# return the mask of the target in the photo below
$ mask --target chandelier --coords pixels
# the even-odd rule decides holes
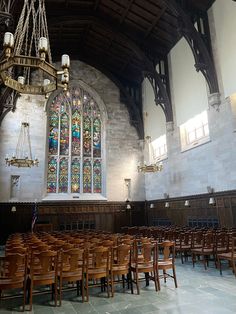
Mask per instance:
[[[138,172],[157,172],[162,170],[163,168],[163,167],[162,163],[148,164],[150,165],[148,165],[144,163],[143,165],[139,165],[138,168]]]
[[[23,167],[27,167],[38,166],[39,162],[37,158],[36,157],[33,161],[32,157],[31,146],[30,142],[29,127],[29,123],[27,122],[22,122],[21,127],[20,133],[17,145],[15,154],[12,155],[12,158],[9,158],[7,155],[5,159],[7,165],[10,166]]]
[[[161,171],[163,168],[163,166],[161,162],[158,162],[154,163],[150,162],[151,161],[153,160],[153,153],[151,147],[151,138],[152,137],[148,136],[146,138],[145,144],[147,144],[147,152],[150,163],[148,165],[144,160],[144,163],[139,165],[138,164],[137,170],[138,168],[138,172],[142,172],[146,173],[157,172]]]
[[[52,60],[50,48],[47,24],[45,6],[44,0],[25,0],[21,14],[16,28],[15,35],[7,31],[4,35],[4,39],[3,43],[5,56],[3,61],[0,62],[0,77],[4,84],[14,90],[20,93],[26,94],[45,95],[47,98],[50,93],[60,87],[62,87],[66,91],[68,87],[70,60],[67,54],[62,55],[61,64],[62,69],[58,71],[52,64]]]

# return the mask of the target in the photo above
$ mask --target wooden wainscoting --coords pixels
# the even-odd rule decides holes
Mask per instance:
[[[190,225],[216,227],[217,225],[229,228],[236,227],[236,191],[229,191],[219,192],[212,194],[192,195],[179,198],[171,198],[146,202],[147,219],[149,225],[165,225],[172,224],[181,226]],[[215,205],[209,205],[209,197],[214,197],[216,202]],[[190,207],[184,207],[185,200],[189,200]],[[165,202],[169,202],[169,208],[165,207]],[[150,204],[154,204],[154,208],[150,208]]]
[[[42,226],[36,226],[36,229],[44,230],[42,225],[45,224],[45,229],[50,227],[54,230],[63,230],[94,229],[115,232],[120,232],[122,227],[134,225],[146,225],[145,214],[145,202],[130,202],[131,206],[131,210],[126,210],[126,202],[88,202],[82,201],[74,202],[45,202],[37,203],[37,209],[38,215],[37,224]],[[35,204],[33,203],[0,203],[0,243],[4,243],[9,235],[15,232],[24,232],[31,231],[31,227],[32,215]],[[14,205],[16,208],[16,212],[12,212],[11,209]]]

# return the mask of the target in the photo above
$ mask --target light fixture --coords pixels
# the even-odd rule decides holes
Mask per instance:
[[[126,209],[131,209],[131,205],[129,204],[127,204],[126,207]]]
[[[41,94],[48,97],[48,94],[60,87],[67,91],[69,79],[69,75],[70,59],[68,55],[64,54],[62,58],[61,70],[59,72],[52,64],[52,60],[47,25],[45,6],[44,0],[25,0],[14,36],[11,32],[5,32],[3,42],[5,58],[0,63],[0,76],[4,84],[17,92],[25,94]],[[19,75],[16,79],[16,74]]]
[[[154,208],[154,204],[152,202],[150,205],[151,210],[152,209]]]
[[[165,208],[169,208],[170,206],[169,202],[165,202]]]
[[[216,202],[214,197],[210,197],[209,200],[209,205],[213,205],[213,207],[216,203]]]
[[[13,206],[12,205],[11,212],[15,213],[16,212],[16,208],[17,207]]]
[[[153,153],[152,155],[150,144],[151,146],[151,138],[152,137],[148,136],[146,138],[145,144],[147,144],[148,150],[149,164],[147,164],[144,160],[144,163],[139,165],[138,164],[137,170],[138,168],[138,172],[143,172],[147,173],[154,172],[158,172],[162,170],[163,168],[163,166],[161,162],[152,163],[153,157]]]
[[[15,154],[14,153],[10,159],[7,154],[5,158],[6,164],[9,166],[15,166],[19,168],[22,167],[27,167],[38,166],[39,162],[37,158],[36,157],[33,161],[32,157],[31,146],[30,142],[29,127],[29,123],[25,122],[22,122],[21,127],[20,134],[19,136]]]
[[[184,206],[189,207],[190,205],[190,204],[189,200],[185,200]]]

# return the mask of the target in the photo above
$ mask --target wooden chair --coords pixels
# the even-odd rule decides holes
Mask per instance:
[[[119,277],[122,276],[122,278],[123,290],[125,287],[125,274],[127,277],[129,283],[130,277],[129,279],[130,267],[130,253],[131,249],[130,245],[122,244],[112,248],[111,260],[112,266],[111,264],[112,282],[112,296],[114,296],[114,283],[118,283],[120,282]],[[117,277],[117,280],[114,279]]]
[[[89,287],[89,281],[93,279],[93,286],[101,286],[102,290],[105,286],[107,289],[107,294],[109,298],[110,296],[110,286],[112,292],[112,273],[110,273],[110,250],[108,247],[98,246],[87,250],[87,262],[88,260],[85,270],[86,276],[85,287],[87,295],[87,302],[89,299],[89,295],[88,291]],[[100,284],[96,284],[98,279],[102,281],[101,282]]]
[[[158,279],[157,266],[157,251],[156,244],[149,242],[143,242],[143,243],[136,240],[134,243],[132,252],[130,268],[131,274],[131,292],[133,293],[132,283],[135,283],[137,288],[137,294],[140,294],[139,281],[139,274],[141,273],[145,273],[146,285],[150,284],[149,283],[149,279],[153,280],[155,284],[155,289],[157,292],[160,288],[160,284]],[[134,278],[132,278],[132,273],[133,275]]]
[[[217,264],[218,259],[218,255],[224,253],[228,253],[230,251],[229,246],[229,235],[225,232],[220,232],[215,235],[215,239],[214,252],[216,258],[215,259],[215,265],[217,269],[218,263]]]
[[[193,267],[195,266],[196,260],[196,256],[203,257],[203,263],[206,270],[209,263],[209,260],[210,256],[213,256],[215,262],[214,240],[214,236],[213,233],[208,232],[208,233],[203,234],[202,244],[201,247],[192,249],[191,251],[192,255],[192,259]]]
[[[236,277],[236,264],[235,266],[236,260],[236,237],[233,237],[232,240],[232,248],[230,252],[221,253],[217,255],[217,259],[220,271],[221,276],[222,275],[222,271],[221,260],[225,260],[229,261],[229,262],[232,267],[233,272]]]
[[[85,267],[87,263],[86,259],[84,258],[88,255],[83,253],[85,251],[80,249],[74,248],[67,250],[61,252],[59,272],[59,283],[60,299],[59,303],[61,306],[62,290],[62,286],[63,282],[71,282],[69,283],[75,282],[77,285],[77,296],[79,293],[79,291],[81,288],[82,300],[84,303],[84,281]],[[87,294],[86,299],[88,299],[88,295]],[[80,287],[79,285],[80,282]]]
[[[30,272],[29,276],[30,284],[30,311],[32,310],[33,292],[34,287],[37,286],[48,285],[52,285],[52,291],[54,294],[55,302],[55,306],[57,306],[57,285],[58,263],[58,256],[56,252],[52,251],[46,251],[38,252],[32,251],[32,253],[30,265]]]
[[[158,256],[157,266],[158,272],[158,277],[159,279],[164,278],[164,282],[166,283],[166,279],[169,277],[174,279],[175,286],[177,289],[177,281],[175,267],[175,246],[174,242],[170,241],[165,241],[159,244],[158,245],[158,246],[162,252],[163,255],[161,256],[162,257]],[[170,269],[172,269],[172,274],[167,273],[166,271]],[[159,272],[161,270],[163,271],[163,275],[160,275]]]
[[[26,254],[10,253],[6,256],[0,258],[0,298],[1,300],[3,290],[14,289],[18,288],[23,289],[23,311],[25,310],[26,290],[27,268],[27,256]]]
[[[191,251],[191,234],[188,232],[184,232],[178,235],[180,236],[178,238],[179,240],[177,245],[175,245],[175,250],[177,254],[179,251],[180,255],[182,264],[184,263],[184,259],[185,257],[185,262],[188,258],[188,252],[190,255]]]

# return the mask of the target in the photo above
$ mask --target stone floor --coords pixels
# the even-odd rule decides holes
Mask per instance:
[[[205,271],[203,265],[199,263],[193,268],[190,262],[187,262],[183,265],[177,260],[177,278],[179,287],[175,290],[173,280],[169,279],[166,284],[161,281],[161,291],[156,293],[153,284],[146,288],[144,281],[142,284],[141,294],[139,296],[135,294],[133,295],[128,291],[124,292],[119,288],[117,288],[114,298],[108,298],[99,292],[99,288],[92,291],[89,303],[81,303],[81,298],[76,296],[75,291],[64,293],[62,306],[55,308],[50,300],[50,295],[35,296],[32,314],[52,314],[57,313],[63,314],[88,313],[93,314],[98,313],[107,314],[111,313],[115,314],[120,313],[132,314],[149,313],[174,314],[223,314],[236,313],[236,280],[231,270],[223,269],[223,276],[220,276],[219,271],[215,269],[213,264]],[[0,314],[19,313],[21,303],[21,299],[16,300],[11,300],[3,301],[1,305]]]

